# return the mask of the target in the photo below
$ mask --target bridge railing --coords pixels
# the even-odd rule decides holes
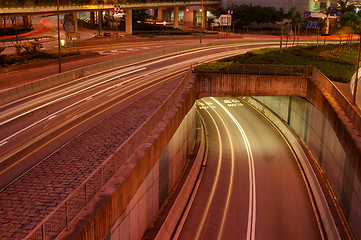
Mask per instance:
[[[37,240],[54,239],[64,230],[68,229],[70,223],[83,209],[87,209],[89,203],[99,191],[102,191],[106,183],[132,154],[136,153],[137,149],[150,134],[157,125],[161,121],[168,109],[175,105],[180,98],[183,91],[191,76],[191,67],[175,90],[158,109],[147,121],[116,150],[114,154],[107,159],[78,187],[59,205],[35,228],[24,238]]]
[[[253,75],[266,75],[287,76],[312,76],[312,66],[308,65],[284,65],[262,64],[250,64],[236,63],[220,62],[222,63],[216,62],[218,63],[211,63],[203,64],[197,67],[194,71],[201,73],[211,73],[230,74]]]
[[[355,129],[361,129],[361,112],[358,106],[353,105],[350,100],[348,100],[342,92],[320,71],[315,67],[313,67],[313,79],[318,81],[321,85],[337,102],[346,115],[350,120],[354,126]]]

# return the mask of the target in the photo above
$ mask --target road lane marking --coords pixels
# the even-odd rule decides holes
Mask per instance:
[[[223,212],[222,220],[219,233],[217,239],[220,240],[222,239],[223,232],[228,211],[230,203],[230,200],[232,192],[233,187],[234,173],[234,166],[235,158],[233,142],[232,143],[231,135],[228,128],[227,128],[226,124],[223,119],[219,114],[220,113],[216,112],[213,108],[213,111],[217,114],[219,118],[222,122],[225,127],[229,141],[230,141],[231,157],[231,168],[230,181],[226,201],[225,208]]]
[[[214,197],[216,187],[218,184],[221,166],[222,158],[222,144],[220,131],[213,116],[206,110],[211,119],[215,126],[217,134],[219,141],[218,148],[219,146],[219,151],[217,165],[216,173],[215,178],[213,182],[212,188],[207,202],[205,210],[202,215],[202,217],[199,225],[198,226],[195,237],[196,240],[199,239],[202,230],[206,219],[208,215],[209,209],[212,201]]]
[[[167,81],[172,78],[174,78],[181,75],[185,73],[187,71],[183,71],[175,75],[162,80],[140,90],[117,102],[106,108],[94,114],[80,122],[68,129],[61,133],[32,151],[9,166],[5,169],[0,172],[0,174],[1,174],[7,171],[28,157],[41,149],[52,142],[69,132],[80,125],[97,116],[103,113],[121,103],[153,87]],[[38,164],[42,162],[41,160]],[[5,189],[6,187],[2,188]],[[0,192],[2,191],[1,189]]]
[[[249,164],[249,182],[250,180],[249,203],[248,221],[247,230],[247,240],[254,240],[255,238],[255,234],[256,212],[256,193],[255,176],[255,172],[254,161],[251,147],[248,139],[246,135],[244,130],[234,116],[230,113],[228,109],[226,108],[218,101],[213,97],[210,98],[215,101],[227,114],[233,121],[235,123],[241,134],[246,147]]]
[[[0,126],[23,116],[30,113],[50,105],[59,101],[75,95],[88,90],[92,88],[96,87],[100,85],[111,81],[115,79],[129,75],[146,69],[146,67],[141,68],[137,69],[136,69],[132,71],[119,75],[93,85],[87,87],[70,94],[64,96],[56,99],[52,101],[46,103],[30,110],[16,116],[5,121],[0,123]],[[102,92],[103,90],[98,93],[98,94]]]
[[[23,132],[40,123],[46,120],[49,120],[53,118],[58,114],[82,102],[87,101],[88,101],[95,96],[96,96],[114,87],[112,86],[111,86],[96,93],[86,98],[80,100],[74,103],[69,105],[66,107],[59,110],[48,116],[37,121],[15,133],[7,137],[0,142],[7,141]],[[18,117],[22,116],[39,109],[46,106],[63,99],[76,94],[84,91],[94,86],[96,86],[94,85],[89,87],[71,94],[50,102],[46,104],[40,106],[15,117],[14,118],[7,121],[8,122]],[[137,71],[145,70],[145,66],[144,68],[139,69],[123,74],[123,76],[128,75]],[[120,77],[118,76],[113,78],[112,78],[105,81],[104,82],[110,81],[114,79]],[[101,83],[96,84],[96,85],[100,85]]]
[[[314,199],[313,193],[310,186],[304,171],[301,163],[293,148],[286,137],[284,135],[281,131],[276,125],[276,124],[271,121],[266,115],[253,105],[245,99],[240,99],[243,101],[250,107],[257,112],[265,119],[266,119],[273,128],[277,131],[284,141],[289,149],[295,160],[298,166],[306,187],[310,201],[315,215],[319,230],[322,239],[327,239],[324,232],[324,228],[322,224],[322,219],[321,219],[317,205]]]

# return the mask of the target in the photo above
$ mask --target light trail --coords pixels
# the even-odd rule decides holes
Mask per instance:
[[[230,113],[228,109],[226,108],[218,101],[213,97],[210,98],[215,101],[226,113],[233,121],[235,123],[241,134],[246,147],[247,154],[249,163],[249,189],[250,187],[249,196],[249,210],[248,215],[247,236],[247,240],[253,240],[255,239],[255,235],[256,213],[256,192],[255,175],[254,158],[253,160],[252,150],[248,139],[246,135],[244,130],[234,116]]]
[[[132,71],[137,68],[135,67],[129,67],[124,69],[123,69],[109,73],[104,74],[93,78],[91,81],[81,82],[65,89],[63,89],[55,93],[52,93],[48,95],[40,97],[36,100],[33,104],[44,101],[44,100],[48,101],[50,99],[60,99],[60,98],[64,99],[64,97],[59,96],[62,94],[66,94],[72,90],[83,89],[87,88],[88,89],[89,89],[89,85],[94,83],[98,81],[109,77],[113,80],[122,76],[126,71]],[[9,115],[16,111],[9,109],[11,110],[3,111],[1,115],[3,116],[7,114],[8,115]],[[9,122],[10,121],[14,120],[18,117],[17,116],[2,122],[0,122],[0,126]],[[22,108],[27,107],[28,103],[27,101],[26,103],[18,105],[15,110],[18,109]],[[42,106],[48,106],[44,104],[44,105],[37,107],[32,110],[27,111],[25,114],[40,109]],[[91,85],[90,88],[93,86],[98,86],[99,84],[95,85]],[[106,83],[110,81],[104,81],[101,83]],[[90,76],[82,78],[81,79],[89,78]],[[23,113],[20,117],[25,115]],[[124,74],[128,75],[128,72]],[[122,73],[119,75],[116,74]],[[63,84],[59,86],[63,86]],[[66,96],[70,96],[72,95],[68,95]],[[114,77],[116,75],[118,76]]]
[[[4,145],[4,143],[23,132],[36,125],[46,120],[50,119],[54,117],[58,114],[82,102],[89,100],[93,97],[102,93],[114,87],[113,86],[102,90],[92,95],[87,97],[67,106],[67,107],[61,109],[31,124],[17,132],[0,141],[0,146]],[[36,110],[49,105],[53,103],[57,102],[61,100],[77,94],[81,92],[85,91],[95,86],[96,85],[93,85],[89,87],[81,90],[80,90],[69,95],[63,96],[63,97],[53,101],[49,102],[38,107],[23,113],[19,115],[0,124],[1,125],[20,117],[24,115],[32,112]],[[121,77],[137,72],[144,70],[146,68],[141,68],[112,78],[100,83],[96,84],[97,85],[99,85],[105,82],[108,82],[120,77]]]
[[[206,218],[208,215],[209,209],[213,199],[215,192],[216,187],[218,184],[220,172],[221,165],[222,159],[222,144],[220,131],[217,125],[215,120],[212,115],[208,113],[208,110],[207,112],[211,118],[215,126],[217,133],[217,134],[219,141],[219,150],[217,166],[216,174],[214,180],[209,198],[208,199],[205,210],[202,215],[202,217],[199,225],[198,226],[195,237],[196,240],[199,239],[200,235],[204,225]]]
[[[136,92],[126,97],[106,108],[102,110],[87,118],[61,133],[42,145],[37,147],[37,148],[12,164],[5,169],[1,171],[0,170],[0,175],[7,171],[28,157],[38,151],[44,147],[62,136],[67,133],[84,123],[97,116],[105,112],[119,104],[151,88],[155,86],[163,83],[167,81],[173,77],[177,77],[185,72],[181,72],[171,77],[169,77],[153,84],[147,87],[143,88]],[[16,179],[13,182],[17,181],[17,179],[22,178],[20,177],[27,173],[25,171],[25,173]],[[41,161],[36,164],[33,168],[42,162],[43,161]],[[7,187],[5,186],[4,188],[0,190],[0,192]],[[27,172],[31,171],[32,168],[27,171]],[[13,183],[8,184],[9,185]]]

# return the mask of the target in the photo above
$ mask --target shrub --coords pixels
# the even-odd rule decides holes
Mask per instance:
[[[12,45],[15,49],[15,54],[19,54],[18,55],[20,54],[23,47],[23,45],[18,43],[13,43]]]
[[[35,43],[31,42],[25,42],[24,44],[23,42],[23,47],[27,53],[30,53],[28,54],[33,53],[39,51],[41,47],[41,44],[36,42]]]
[[[336,45],[331,44],[319,46],[313,45],[285,48],[282,54],[280,54],[277,48],[260,49],[258,50],[248,52],[244,54],[224,59],[212,64],[202,65],[197,68],[197,71],[212,73],[231,73],[258,74],[258,70],[253,68],[253,66],[247,66],[244,71],[234,63],[247,64],[265,64],[288,65],[311,65],[316,67],[321,71],[329,78],[334,81],[345,82],[349,82],[355,71],[355,62],[357,58],[357,45],[352,46],[352,51],[348,53],[345,49],[351,47],[344,45]],[[270,67],[266,70],[263,66],[262,71],[271,73],[275,71]],[[232,63],[232,65],[224,65],[228,63]]]

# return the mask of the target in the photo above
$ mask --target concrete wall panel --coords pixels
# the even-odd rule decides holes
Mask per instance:
[[[345,216],[353,230],[357,239],[361,237],[360,232],[356,226],[360,221],[359,214],[361,184],[353,165],[346,155],[346,153],[335,132],[331,125],[324,115],[315,107],[304,99],[296,97],[254,97],[276,113],[280,112],[278,105],[273,102],[286,102],[287,98],[291,99],[290,106],[283,105],[284,111],[287,109],[291,112],[290,119],[290,125],[302,139],[302,135],[307,136],[303,139],[319,162],[323,169],[343,210]],[[307,134],[304,133],[304,124],[307,124]],[[288,121],[283,118],[286,123]]]
[[[185,116],[182,123],[169,142],[156,163],[131,200],[126,209],[126,210],[116,222],[111,229],[111,238],[116,240],[116,237],[121,237],[118,239],[127,239],[131,240],[136,239],[140,239],[148,227],[154,219],[178,180],[185,166],[187,157],[192,149],[195,143],[195,107],[193,107],[191,111]],[[190,143],[192,148],[188,148]]]

